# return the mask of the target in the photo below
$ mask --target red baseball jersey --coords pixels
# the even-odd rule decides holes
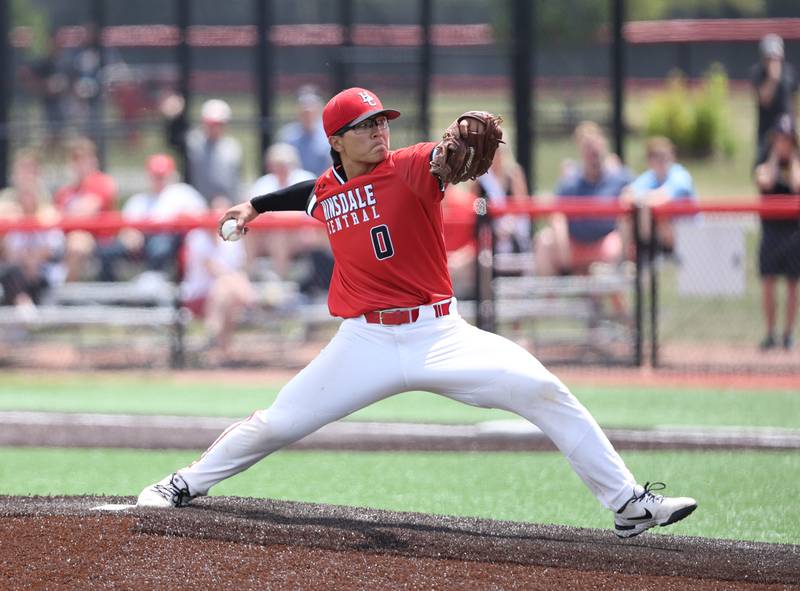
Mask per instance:
[[[430,304],[451,297],[453,292],[447,265],[441,206],[443,192],[438,179],[429,173],[429,162],[435,143],[422,143],[391,152],[373,171],[350,180],[344,178],[342,170],[330,168],[318,179],[308,207],[308,213],[326,225],[335,263],[328,296],[329,309],[332,315],[345,318],[355,317],[370,311]]]

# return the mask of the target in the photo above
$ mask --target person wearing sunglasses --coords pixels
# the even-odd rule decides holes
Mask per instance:
[[[566,386],[525,349],[501,336],[474,327],[461,318],[448,271],[442,215],[445,182],[431,170],[446,142],[425,142],[391,151],[389,123],[401,114],[385,107],[374,93],[362,88],[350,88],[332,97],[322,112],[335,164],[303,192],[263,195],[227,210],[219,224],[233,218],[242,230],[260,213],[298,205],[326,227],[335,262],[328,302],[331,315],[343,318],[338,332],[316,358],[281,389],[273,405],[228,428],[199,460],[141,491],[138,506],[171,508],[186,504],[195,496],[206,495],[213,485],[250,467],[269,454],[372,403],[406,391],[431,391],[466,404],[511,411],[535,424],[550,437],[600,503],[614,512],[615,533],[621,537],[632,537],[656,525],[667,525],[688,516],[698,505],[692,498],[669,498],[655,493],[663,483],[639,485],[594,419]],[[456,122],[462,136],[487,134],[489,124],[465,113]]]

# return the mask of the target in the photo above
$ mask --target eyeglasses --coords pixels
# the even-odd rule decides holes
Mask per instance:
[[[367,119],[353,126],[345,128],[336,135],[343,135],[348,131],[352,131],[357,135],[363,135],[371,133],[376,128],[382,130],[388,128],[388,118],[384,116],[380,116],[368,119]]]

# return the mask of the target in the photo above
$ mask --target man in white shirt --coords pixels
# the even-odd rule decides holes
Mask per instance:
[[[168,221],[185,216],[199,216],[208,212],[208,206],[200,193],[190,185],[178,181],[174,159],[166,154],[153,154],[147,160],[146,167],[150,181],[150,190],[132,195],[126,202],[121,213],[126,221]],[[174,266],[181,240],[180,234],[166,232],[147,235],[135,228],[123,228],[113,242],[98,249],[101,266],[100,279],[106,281],[120,280],[120,274],[117,268],[121,261],[143,263],[147,270],[167,272]]]
[[[259,257],[269,257],[270,269],[281,279],[288,279],[293,259],[300,254],[315,253],[319,255],[311,263],[312,267],[316,265],[316,260],[320,257],[324,258],[329,249],[324,231],[309,226],[283,229],[273,229],[266,233],[255,233],[251,235],[249,246],[251,258],[255,261]],[[249,197],[267,194],[288,187],[297,183],[316,179],[316,175],[301,167],[300,155],[295,147],[287,143],[275,143],[265,151],[264,164],[267,173],[256,181],[250,191]],[[275,216],[288,220],[295,219],[304,220],[308,217],[304,212],[289,211],[276,212]],[[317,272],[312,268],[312,275]],[[305,277],[300,282],[306,282]]]
[[[202,126],[189,131],[186,137],[186,145],[189,167],[189,177],[191,184],[203,195],[208,205],[216,197],[223,196],[235,203],[239,198],[242,162],[242,148],[238,140],[227,131],[231,116],[231,108],[224,100],[212,99],[205,102],[201,109]]]

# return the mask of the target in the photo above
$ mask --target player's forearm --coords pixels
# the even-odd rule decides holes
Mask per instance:
[[[269,211],[305,211],[309,198],[313,191],[316,180],[310,180],[298,183],[286,188],[267,194],[254,197],[249,201],[253,207],[259,214]]]
[[[789,185],[793,194],[800,194],[800,156],[796,155],[791,160],[789,171]]]
[[[778,170],[777,161],[771,153],[769,160],[758,166],[755,171],[756,183],[760,191],[770,191],[774,186],[778,177]]]
[[[762,106],[766,106],[772,102],[778,85],[777,81],[766,79],[758,88],[758,92],[759,100]]]

